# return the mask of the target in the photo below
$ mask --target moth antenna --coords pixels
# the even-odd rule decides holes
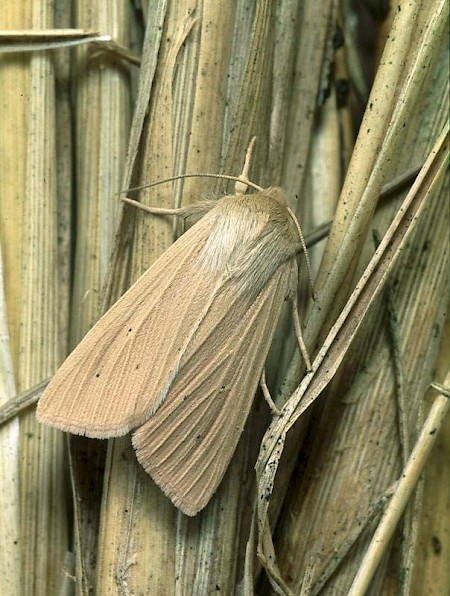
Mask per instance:
[[[130,188],[121,192],[126,194],[129,191],[140,190],[153,187],[161,184],[185,178],[198,177],[202,177],[231,180],[237,182],[242,182],[258,191],[263,191],[262,187],[259,186],[253,183],[248,180],[243,181],[241,177],[232,176],[228,175],[205,173],[200,173],[196,174],[187,174],[179,175],[140,186]]]
[[[301,228],[299,221],[290,207],[287,207],[290,216],[293,221],[299,235],[305,257],[308,273],[308,275],[312,292],[312,296],[313,300],[315,299],[314,294],[312,271],[309,256],[307,250],[306,244]]]
[[[243,167],[242,172],[239,177],[241,179],[235,183],[235,194],[244,194],[247,190],[249,183],[248,177],[252,155],[256,140],[257,136],[253,136],[251,140],[247,149],[246,153]]]
[[[307,370],[309,373],[312,369],[312,366],[306,345],[303,336],[298,310],[298,297],[296,292],[291,301],[292,313],[295,331],[300,350],[306,365]]]

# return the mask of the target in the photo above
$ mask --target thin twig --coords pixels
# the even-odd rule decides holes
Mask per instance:
[[[112,42],[112,37],[108,34],[102,34],[98,32],[79,29],[56,29],[34,30],[4,30],[0,31],[0,52],[16,52],[33,51],[68,47],[95,42]]]
[[[400,478],[396,492],[386,510],[374,535],[357,574],[349,592],[349,596],[363,596],[368,588],[387,546],[390,541],[401,516],[415,487],[437,437],[442,424],[450,408],[450,399],[442,394],[439,394],[434,402],[406,466]],[[450,385],[450,370],[445,381],[445,385]]]
[[[28,408],[34,405],[38,401],[51,379],[46,379],[26,392],[20,393],[10,400],[0,408],[0,426],[8,422],[16,416],[20,414]]]

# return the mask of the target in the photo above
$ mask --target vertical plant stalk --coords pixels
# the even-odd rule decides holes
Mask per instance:
[[[1,480],[0,495],[0,541],[2,553],[0,560],[0,593],[12,596],[21,596],[21,571],[20,509],[19,474],[19,421],[16,417],[0,429],[0,476]],[[2,256],[0,251],[0,405],[6,404],[15,394],[15,382],[10,348],[9,333],[6,314],[7,312],[4,293],[4,281]]]
[[[28,93],[27,67],[29,62],[26,56],[2,54],[0,58],[1,107],[0,130],[0,190],[1,194],[0,209],[1,286],[0,291],[0,338],[1,356],[0,365],[1,403],[2,407],[16,392],[18,365],[21,296],[22,292],[21,276],[22,254],[22,206],[25,186],[26,124],[26,97]],[[8,426],[0,428],[1,466],[0,540],[1,544],[0,592],[14,596],[22,595],[23,570],[20,519],[20,480],[19,457],[20,450],[19,419],[9,421]],[[27,26],[30,21],[26,3],[4,2],[2,6],[2,27],[12,28]]]
[[[27,141],[25,185],[23,200],[23,220],[21,281],[18,390],[28,389],[53,373],[58,363],[58,303],[56,193],[55,164],[55,111],[54,76],[51,58],[45,51],[30,55],[29,68],[29,89],[27,97]],[[23,562],[23,591],[28,594],[56,592],[60,579],[60,573],[67,548],[67,534],[63,476],[63,436],[48,428],[44,428],[35,421],[33,412],[27,412],[20,420],[21,442],[21,530]],[[44,28],[53,25],[53,3],[33,2],[31,9],[31,25],[36,28]]]
[[[119,201],[130,121],[130,66],[115,54],[92,45],[86,45],[77,49],[75,73],[76,79],[76,169],[76,190],[77,236],[71,310],[70,343],[73,348],[100,316],[100,293],[109,264],[120,206]],[[77,589],[83,595],[91,592],[95,584],[101,493],[101,478],[98,473],[104,466],[106,443],[88,440],[83,437],[70,436],[71,472],[73,490]],[[76,25],[110,35],[117,42],[126,47],[129,41],[130,6],[122,2],[80,2],[76,6]]]

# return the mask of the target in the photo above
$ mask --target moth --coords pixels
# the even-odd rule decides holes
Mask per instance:
[[[222,479],[241,435],[259,382],[270,403],[264,372],[264,366],[284,301],[290,299],[302,351],[309,367],[309,361],[301,336],[297,305],[298,276],[296,259],[300,246],[296,220],[286,204],[284,192],[278,188],[269,188],[250,195],[231,195],[193,207],[193,211],[204,216],[176,241],[99,320],[69,356],[52,379],[38,404],[36,419],[64,431],[94,438],[117,437],[132,432],[132,441],[138,460],[171,501],[187,515],[193,516],[206,506]],[[153,213],[189,214],[188,209],[170,210],[148,208]]]

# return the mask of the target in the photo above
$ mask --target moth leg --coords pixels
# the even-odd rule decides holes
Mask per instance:
[[[260,386],[262,390],[265,399],[273,413],[280,417],[281,411],[277,407],[271,397],[270,392],[267,386],[266,379],[265,368],[263,368],[261,375],[260,382]]]
[[[304,340],[301,327],[298,311],[298,303],[296,295],[291,299],[293,322],[296,335],[300,350],[306,365],[308,371],[312,370],[311,362],[309,356]]]

